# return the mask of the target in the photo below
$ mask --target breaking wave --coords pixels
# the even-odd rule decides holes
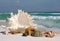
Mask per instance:
[[[60,19],[60,16],[32,16],[33,19],[54,19],[52,20]]]

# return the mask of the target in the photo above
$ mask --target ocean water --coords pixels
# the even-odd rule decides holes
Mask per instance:
[[[54,28],[52,27],[56,28],[60,28],[60,13],[31,13],[33,19],[35,20],[34,23],[38,25],[42,25],[49,28]]]
[[[52,30],[60,32],[60,13],[29,13],[33,19],[35,21],[32,23],[37,24],[37,27],[40,28],[44,28],[50,30]],[[0,16],[0,20],[6,20],[9,16],[10,18],[10,13],[1,13]]]

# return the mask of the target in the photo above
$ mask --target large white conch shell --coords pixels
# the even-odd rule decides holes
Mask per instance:
[[[26,28],[31,25],[33,25],[33,21],[31,17],[28,13],[21,10],[18,10],[18,13],[15,15],[14,16],[12,12],[11,14],[11,18],[8,18],[7,20],[8,28],[12,30],[17,30],[19,28]]]

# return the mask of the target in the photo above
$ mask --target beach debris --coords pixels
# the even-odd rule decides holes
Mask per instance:
[[[27,33],[23,33],[22,36],[28,36]]]
[[[35,27],[31,26],[29,26],[29,27],[25,29],[25,33],[27,33],[27,35],[31,36],[31,31],[33,30],[37,30]]]
[[[5,35],[8,35],[9,30],[5,27],[7,26],[1,25],[0,27],[2,27],[0,28],[4,30],[1,30],[0,34],[1,33]]]
[[[52,31],[48,31],[50,32],[45,32],[44,35],[46,37],[50,37],[51,38],[57,35],[56,34],[56,33]]]
[[[41,34],[40,30],[37,30],[39,29],[32,26],[29,26],[29,27],[25,29],[25,33],[23,33],[23,36],[31,36],[38,37],[42,36],[42,32]]]
[[[42,37],[42,32],[39,30],[35,30],[34,32],[33,30],[32,36],[37,37]]]
[[[8,32],[4,31],[1,31],[0,33],[5,34],[3,35],[8,35]]]
[[[15,32],[13,33],[17,32],[21,31],[19,32],[24,31],[20,29],[22,28],[26,28],[31,25],[35,25],[33,23],[33,19],[32,18],[28,13],[21,10],[18,10],[18,13],[14,15],[15,14],[11,13],[11,17],[9,19],[8,17],[6,21],[7,23],[7,27],[10,31],[11,32]],[[18,31],[18,29],[19,29],[19,30]]]

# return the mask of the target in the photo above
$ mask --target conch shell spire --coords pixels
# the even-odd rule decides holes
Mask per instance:
[[[13,16],[13,12],[11,12],[11,18]]]

